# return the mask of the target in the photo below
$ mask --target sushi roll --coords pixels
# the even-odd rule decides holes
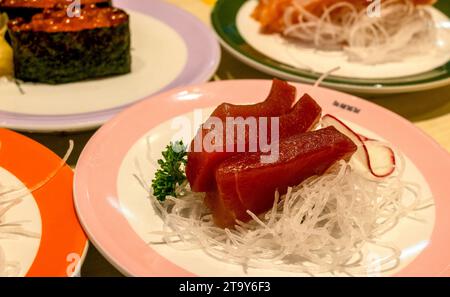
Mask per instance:
[[[33,15],[39,13],[43,12],[44,9],[48,9],[53,8],[58,5],[69,5],[75,1],[73,0],[0,0],[0,13],[7,13],[9,19],[13,19],[19,17],[30,20]],[[82,6],[86,5],[90,5],[94,4],[99,7],[106,7],[111,6],[111,0],[81,0],[80,2]]]
[[[14,54],[14,73],[16,78],[23,81],[58,84],[129,73],[131,68],[129,16],[125,11],[113,7],[101,8],[93,6],[87,6],[82,9],[79,17],[68,17],[65,10],[48,10],[36,15],[28,22],[19,18],[9,22],[8,29]]]

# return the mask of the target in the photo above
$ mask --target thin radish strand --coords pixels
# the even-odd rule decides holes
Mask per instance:
[[[321,75],[315,83],[314,83],[313,87],[316,88],[320,86],[325,79],[333,73],[339,70],[340,70],[341,67],[338,66],[328,71]]]

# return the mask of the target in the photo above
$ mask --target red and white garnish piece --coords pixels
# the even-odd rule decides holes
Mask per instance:
[[[394,151],[386,145],[375,140],[368,140],[364,142],[364,148],[366,151],[368,158],[368,165],[371,172],[374,176],[382,178],[390,175],[394,172],[396,163]]]
[[[389,147],[377,141],[364,136],[357,133],[350,128],[340,120],[333,115],[327,114],[322,119],[322,127],[334,126],[339,131],[351,139],[358,147],[352,159],[360,162],[374,176],[380,178],[386,177],[390,175],[394,172],[396,163],[394,151]]]

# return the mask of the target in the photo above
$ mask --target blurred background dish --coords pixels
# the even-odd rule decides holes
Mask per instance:
[[[138,0],[116,0],[113,5],[126,11],[130,17],[132,68],[130,73],[124,75],[92,80],[55,85],[16,82],[3,79],[0,84],[1,99],[0,104],[0,115],[2,126],[18,130],[46,132],[55,131],[71,131],[91,129],[99,126],[125,107],[150,95],[178,86],[207,81],[216,70],[220,59],[220,50],[218,44],[210,30],[201,22],[191,15],[171,5],[155,0],[142,1]]]
[[[6,268],[0,262],[0,276],[57,276],[61,277],[78,275],[88,250],[88,240],[78,221],[73,204],[72,195],[73,171],[55,154],[40,144],[17,133],[4,129],[0,129],[0,194],[0,252],[2,257],[6,262]]]
[[[375,64],[366,64],[349,60],[345,52],[341,50],[320,50],[283,37],[277,34],[264,34],[260,32],[260,24],[251,16],[258,3],[258,0],[240,0],[234,1],[218,0],[211,16],[212,25],[223,47],[235,57],[241,61],[265,73],[290,80],[312,83],[324,73],[338,67],[340,67],[324,80],[323,85],[334,88],[353,92],[381,94],[411,92],[441,87],[450,84],[450,22],[448,18],[450,14],[450,7],[445,1],[441,1],[436,4],[436,8],[430,6],[426,8],[432,17],[437,27],[437,33],[434,50],[426,51],[422,54],[407,56],[404,60]]]

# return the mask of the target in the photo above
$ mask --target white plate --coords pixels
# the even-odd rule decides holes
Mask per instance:
[[[228,80],[176,89],[144,101],[128,109],[103,126],[90,140],[81,155],[76,169],[74,187],[75,205],[81,222],[89,237],[103,255],[124,274],[139,276],[233,276],[244,275],[255,276],[266,275],[273,276],[294,274],[270,270],[250,269],[246,275],[241,266],[216,261],[201,250],[179,251],[163,244],[148,244],[158,239],[149,232],[161,230],[162,220],[152,207],[148,194],[133,175],[140,175],[149,184],[153,178],[161,152],[169,142],[180,139],[190,140],[203,120],[214,107],[225,101],[236,104],[260,101],[265,98],[270,88],[270,81],[256,80],[232,81]],[[371,137],[387,141],[403,152],[406,157],[405,180],[420,184],[424,198],[434,198],[435,206],[418,211],[421,221],[404,218],[391,230],[380,239],[392,242],[402,250],[400,266],[387,272],[388,275],[444,275],[450,262],[450,254],[445,252],[450,244],[449,233],[450,218],[447,214],[450,204],[446,198],[447,184],[445,172],[449,169],[450,159],[448,154],[410,123],[389,111],[362,99],[327,89],[295,84],[300,95],[307,91],[322,106],[324,114],[330,113],[342,119],[357,131]],[[383,256],[383,252],[376,248],[365,251],[374,256]],[[367,272],[372,271],[376,274],[376,267],[369,267]],[[158,109],[158,105],[167,107]]]
[[[24,93],[22,95],[14,82],[5,82],[0,85],[0,91],[2,95],[0,102],[0,111],[34,115],[69,115],[87,113],[104,110],[126,105],[157,91],[172,81],[181,71],[187,60],[187,49],[182,39],[177,32],[162,22],[141,13],[129,11],[130,19],[130,28],[132,35],[132,69],[131,73],[104,79],[99,79],[56,85],[25,83],[19,84]],[[155,46],[155,44],[162,44],[165,46]]]
[[[88,240],[81,227],[75,213],[72,199],[73,171],[68,165],[62,166],[60,158],[42,145],[22,135],[6,129],[0,129],[0,193],[0,204],[12,207],[0,216],[0,247],[8,264],[7,276],[22,276],[41,277],[45,276],[60,277],[73,276],[78,274],[84,261],[88,247]],[[11,234],[18,227],[29,233],[25,234]],[[4,271],[0,271],[0,275],[5,275]]]
[[[289,43],[278,35],[266,35],[258,33],[258,24],[249,16],[257,0],[237,0],[233,1],[217,0],[211,16],[211,21],[215,32],[225,50],[244,63],[267,74],[288,80],[313,84],[325,73],[339,66],[340,70],[329,75],[323,80],[322,85],[328,87],[353,92],[375,94],[387,94],[413,92],[427,90],[442,87],[450,84],[450,19],[450,7],[442,1],[437,3],[436,8],[430,8],[439,28],[438,48],[443,50],[438,50],[419,57],[409,57],[402,62],[394,63],[387,63],[383,65],[368,66],[357,63],[349,63],[342,52],[324,52],[302,47],[295,43]]]
[[[163,221],[148,199],[148,193],[136,180],[135,175],[141,175],[144,180],[153,180],[156,171],[159,167],[156,161],[161,158],[161,153],[170,142],[176,140],[179,129],[175,123],[180,122],[175,118],[159,125],[151,130],[137,141],[124,157],[118,173],[117,188],[120,205],[129,224],[144,242],[150,242],[161,241],[160,237],[149,234],[153,231],[163,230]],[[398,267],[380,274],[375,270],[378,268],[368,262],[367,275],[381,275],[388,276],[399,272],[414,260],[417,255],[427,246],[432,234],[435,218],[435,207],[431,207],[416,213],[423,220],[419,221],[408,219],[402,220],[396,227],[379,238],[380,242],[394,242],[402,252],[401,263]],[[291,273],[265,269],[256,269],[250,268],[246,271],[241,265],[228,264],[208,256],[201,250],[192,250],[188,251],[178,250],[164,244],[151,244],[150,247],[176,265],[197,275],[204,276],[308,276],[307,274]],[[413,163],[408,158],[406,166],[404,180],[413,181],[419,184],[425,197],[432,197],[429,187],[424,177]],[[390,256],[386,249],[373,248],[365,250],[367,260],[372,261]],[[191,125],[190,133],[183,138],[184,143],[188,143],[195,135],[195,117],[193,112],[181,115],[178,119],[188,119]],[[373,139],[385,140],[378,135],[351,122],[345,122],[355,131]],[[197,110],[197,114],[202,114],[204,122],[214,109],[207,109]],[[324,274],[320,276],[333,276],[330,274]],[[416,232],[408,234],[411,229]],[[222,267],[218,271],[216,267]],[[342,272],[341,276],[346,276]]]
[[[236,22],[240,33],[247,43],[270,58],[297,68],[321,73],[325,73],[337,67],[341,67],[332,75],[351,78],[355,77],[363,79],[384,79],[408,76],[418,74],[432,70],[447,63],[450,59],[450,30],[438,30],[438,36],[436,42],[436,48],[422,55],[414,55],[406,58],[402,61],[371,65],[362,64],[348,61],[346,54],[342,51],[323,51],[302,46],[295,42],[290,41],[278,34],[260,34],[260,24],[251,15],[257,5],[257,1],[253,0],[244,4],[241,8],[237,16]],[[449,20],[447,16],[435,8],[431,7],[428,9],[437,25]]]
[[[97,127],[102,124],[124,108],[153,94],[179,86],[207,81],[217,69],[220,58],[220,48],[211,31],[199,20],[178,8],[158,0],[115,0],[115,5],[124,9],[130,16],[132,71],[128,74],[105,78],[58,85],[31,83],[20,83],[23,94],[14,82],[0,80],[0,126],[19,130],[43,132],[84,130]]]

